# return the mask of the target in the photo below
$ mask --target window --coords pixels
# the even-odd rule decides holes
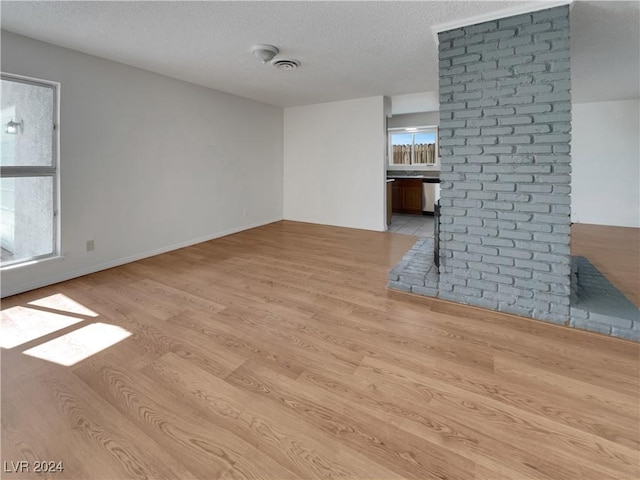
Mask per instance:
[[[438,155],[437,140],[438,134],[437,127],[415,127],[417,128],[389,129],[390,161],[390,165],[395,166],[436,166],[438,162]]]
[[[10,75],[1,74],[0,103],[0,245],[1,249],[0,266],[5,267],[58,255],[57,222],[58,175],[57,164],[57,84]]]

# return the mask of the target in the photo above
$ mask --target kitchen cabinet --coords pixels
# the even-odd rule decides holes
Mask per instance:
[[[392,209],[393,187],[394,180],[387,180],[386,187],[386,207],[387,226],[391,225],[393,207]]]
[[[392,184],[392,212],[399,212],[402,208],[402,198],[400,184],[400,180],[396,179]]]
[[[395,213],[422,214],[422,205],[423,195],[422,178],[418,179],[397,179],[393,182],[392,193],[393,198],[392,205],[392,211]]]

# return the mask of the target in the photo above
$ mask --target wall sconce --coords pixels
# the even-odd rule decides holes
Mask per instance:
[[[16,122],[12,120],[6,124],[6,133],[11,134],[17,134],[19,129],[21,134],[23,131],[24,123],[22,119],[20,122]]]

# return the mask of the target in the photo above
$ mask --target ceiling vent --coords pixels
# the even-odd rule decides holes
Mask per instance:
[[[292,59],[279,59],[275,60],[272,60],[271,64],[276,68],[280,70],[292,70],[300,66],[300,62],[296,60]]]

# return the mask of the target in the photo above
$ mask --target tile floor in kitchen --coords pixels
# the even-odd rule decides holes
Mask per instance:
[[[426,237],[433,238],[434,230],[434,217],[429,215],[420,215],[398,214],[394,213],[392,216],[391,226],[390,224],[387,231],[391,232],[412,235],[420,237]]]

